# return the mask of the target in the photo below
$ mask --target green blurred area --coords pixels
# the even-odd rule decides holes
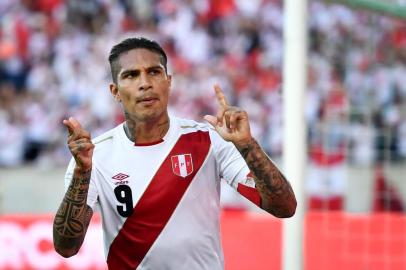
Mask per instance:
[[[405,20],[406,20],[406,1],[402,0],[324,0],[327,2],[334,3],[338,3],[350,6],[357,9],[365,9],[380,13],[382,13]]]

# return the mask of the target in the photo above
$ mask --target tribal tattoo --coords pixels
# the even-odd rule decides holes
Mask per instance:
[[[55,247],[65,249],[73,249],[78,250],[82,243],[88,226],[93,213],[91,208],[86,203],[91,173],[91,169],[80,171],[76,169],[75,170],[73,178],[55,217],[53,227],[53,231]]]
[[[258,144],[255,139],[251,139],[249,143],[243,147],[237,147],[237,148],[245,160],[252,173],[254,176],[256,187],[260,194],[262,201],[262,208],[277,217],[289,217],[293,215],[296,207],[296,200],[290,184],[284,176],[268,157]]]

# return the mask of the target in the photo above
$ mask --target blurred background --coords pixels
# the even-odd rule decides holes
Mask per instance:
[[[142,35],[157,40],[166,50],[169,60],[169,70],[174,76],[170,101],[170,114],[202,121],[202,115],[216,111],[212,88],[214,83],[221,84],[231,104],[245,108],[250,116],[252,132],[272,159],[282,167],[283,123],[282,71],[284,47],[283,36],[284,13],[282,0],[21,0],[1,0],[0,5],[0,269],[96,269],[104,267],[101,240],[100,222],[95,221],[86,245],[76,259],[63,260],[52,252],[51,236],[52,218],[63,196],[63,177],[70,155],[66,145],[66,133],[61,120],[74,115],[94,137],[124,121],[121,109],[111,96],[108,88],[111,78],[107,57],[112,46],[126,37]],[[303,254],[303,269],[406,269],[406,81],[406,2],[401,0],[383,1],[336,0],[342,2],[308,0],[308,71],[305,113],[307,128],[307,165],[304,180],[305,206]],[[223,233],[227,269],[282,269],[281,225],[279,220],[266,216],[225,185],[222,202],[224,208]],[[273,232],[263,235],[262,243],[252,242],[252,234],[270,228]],[[241,263],[238,256],[252,253],[252,260]]]

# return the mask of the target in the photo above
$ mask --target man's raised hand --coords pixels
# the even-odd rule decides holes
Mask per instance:
[[[92,160],[94,145],[91,141],[90,133],[83,129],[78,121],[72,117],[68,119],[63,120],[63,124],[67,127],[69,133],[67,143],[71,153],[74,158],[76,162],[76,166],[80,169],[87,170],[91,169],[92,165]]]
[[[208,115],[204,116],[204,119],[212,125],[223,139],[227,141],[233,142],[237,146],[243,146],[247,144],[252,138],[250,131],[249,121],[247,112],[238,107],[230,106],[227,101],[226,98],[221,89],[218,85],[214,85],[214,89],[219,106],[216,116]]]

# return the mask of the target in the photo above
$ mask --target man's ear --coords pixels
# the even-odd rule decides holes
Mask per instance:
[[[171,87],[172,79],[172,75],[168,74],[167,77],[168,77],[169,89]]]
[[[116,101],[121,102],[121,98],[119,93],[117,85],[114,83],[112,83],[109,85],[110,91]]]

